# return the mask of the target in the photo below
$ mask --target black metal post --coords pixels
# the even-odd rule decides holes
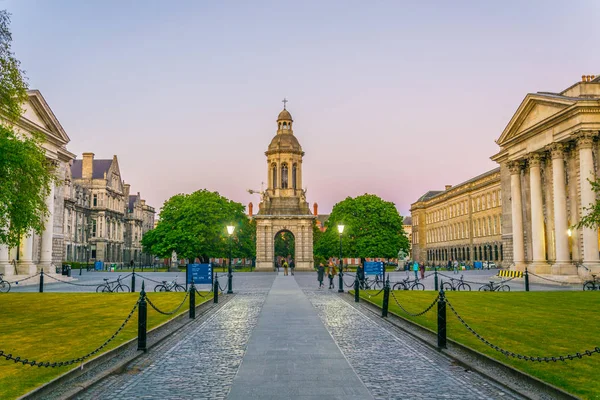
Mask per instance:
[[[384,283],[384,294],[382,308],[382,317],[386,317],[388,316],[389,298],[390,290],[389,275],[388,278]]]
[[[131,291],[132,293],[136,291],[136,287],[135,272],[135,268],[132,273],[131,284]]]
[[[437,291],[439,290],[438,277],[437,269],[438,268],[434,267],[434,287],[435,291]]]
[[[44,273],[43,269],[41,269],[40,276],[39,289],[39,293],[43,293],[44,277]]]
[[[218,303],[218,295],[219,287],[218,280],[218,276],[219,275],[215,274],[215,278],[213,282],[213,301],[215,304]]]
[[[359,296],[360,284],[358,276],[358,272],[355,277],[354,288],[354,298],[355,302],[359,303]]]
[[[529,292],[529,277],[527,268],[526,267],[524,275],[525,285],[525,291]]]
[[[196,310],[195,299],[196,291],[193,279],[192,278],[192,282],[189,291],[190,289],[189,296],[189,318],[191,319],[195,319],[196,315]]]
[[[344,292],[343,271],[342,249],[342,235],[341,233],[339,234],[340,242],[339,262],[340,266],[339,277],[338,286],[339,286],[338,290],[339,294]]]
[[[438,322],[437,333],[437,347],[441,349],[442,348],[446,348],[446,342],[447,344],[446,335],[446,306],[445,295],[443,289],[439,291],[438,308],[438,319],[437,324]]]
[[[138,350],[147,351],[147,306],[145,288],[145,283],[143,280],[140,295],[138,310]]]
[[[228,289],[227,294],[231,294],[233,293],[232,288],[232,238],[230,234],[229,245],[229,258],[228,279]]]

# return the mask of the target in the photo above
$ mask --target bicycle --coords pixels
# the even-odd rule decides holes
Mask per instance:
[[[0,274],[0,293],[7,293],[10,291],[11,287],[11,286],[10,282],[4,280],[2,274]]]
[[[99,285],[96,290],[97,293],[102,292],[102,293],[123,292],[130,292],[130,288],[126,285],[121,283],[121,276],[119,275],[116,282],[109,282],[109,278],[104,278],[104,283]]]
[[[507,285],[502,282],[496,284],[492,281],[488,282],[490,283],[485,284],[479,288],[479,291],[510,291],[510,286]]]
[[[591,274],[592,278],[592,279],[585,282],[584,282],[583,286],[583,290],[585,291],[600,290],[600,280],[596,279],[597,274]]]
[[[412,281],[408,278],[407,278],[402,281],[397,283],[393,286],[392,290],[425,290],[425,286],[421,283],[420,283],[418,278],[413,281]]]
[[[442,283],[442,289],[445,291],[471,291],[471,286],[467,283],[463,281],[463,275],[461,275],[460,279],[452,278],[450,278],[450,282],[446,281]]]
[[[361,281],[361,288],[364,289],[368,290],[375,289],[379,289],[383,287],[383,281],[379,279],[379,275],[375,275],[375,279],[369,279],[366,275],[363,281]]]
[[[173,291],[178,292],[182,292],[186,291],[184,287],[176,282],[176,277],[174,280],[169,283],[166,281],[162,281],[162,284],[156,285],[154,289],[155,292],[171,292]]]

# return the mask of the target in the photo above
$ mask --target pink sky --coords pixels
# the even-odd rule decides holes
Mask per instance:
[[[294,130],[305,151],[304,177],[309,203],[318,202],[322,213],[328,213],[337,201],[368,192],[395,203],[402,215],[408,215],[409,205],[425,192],[461,182],[497,166],[488,158],[497,151],[495,141],[528,91],[559,91],[578,81],[582,74],[600,74],[600,54],[597,50],[599,3],[595,1],[414,2],[311,1],[303,2],[258,1],[254,2],[138,1],[54,2],[6,0],[1,4],[13,14],[14,49],[33,87],[41,91],[71,138],[69,149],[80,156],[90,150],[100,159],[118,155],[123,178],[157,209],[173,194],[206,188],[245,204],[259,200],[245,191],[258,188],[267,178],[265,150],[276,130],[275,120],[285,96],[295,121]]]

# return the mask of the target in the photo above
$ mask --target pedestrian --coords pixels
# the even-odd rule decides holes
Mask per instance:
[[[318,268],[317,267],[318,276],[319,288],[320,290],[323,286],[323,282],[325,270],[325,268],[322,261],[321,263],[320,261]]]
[[[458,270],[458,261],[456,260],[454,260],[453,265],[453,270],[454,274],[458,274],[459,273]]]
[[[294,259],[291,259],[290,263],[289,264],[290,269],[292,277],[294,274],[295,264]]]
[[[330,260],[328,270],[327,272],[329,280],[329,289],[334,289],[334,278],[337,273],[334,264]]]
[[[285,276],[289,275],[288,274],[288,264],[287,260],[284,259],[283,261],[284,275]]]
[[[418,262],[414,261],[413,265],[413,269],[415,277],[415,280],[419,279],[418,278],[419,265]]]
[[[364,289],[365,277],[364,268],[362,260],[362,258],[359,262],[359,266],[358,264],[356,274],[358,280],[359,280],[361,290],[362,289]]]
[[[424,277],[425,273],[425,265],[423,264],[421,264],[419,270],[420,268],[420,273],[422,281],[423,280],[425,276]]]
[[[130,266],[132,270],[134,267],[134,262],[132,258],[130,261]]]

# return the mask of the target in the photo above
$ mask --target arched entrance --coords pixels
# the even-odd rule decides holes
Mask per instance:
[[[274,261],[280,265],[282,259],[295,259],[295,250],[296,243],[294,234],[288,230],[281,230],[275,234],[274,241]]]

